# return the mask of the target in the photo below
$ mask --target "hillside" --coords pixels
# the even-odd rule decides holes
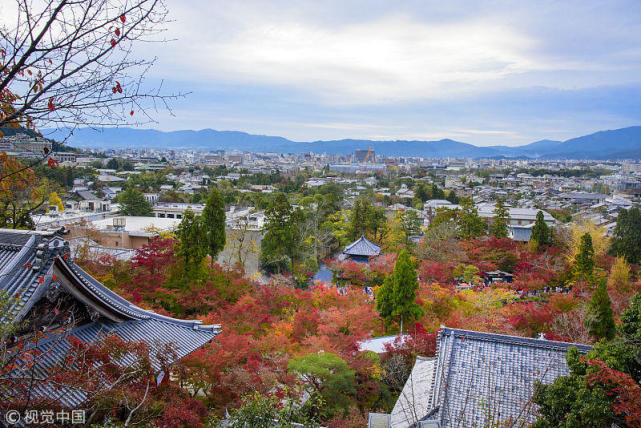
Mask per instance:
[[[638,158],[641,151],[641,125],[614,130],[601,131],[565,141],[545,140],[538,141],[522,146],[496,146],[482,147],[449,139],[434,141],[409,141],[405,140],[383,141],[349,139],[307,142],[298,142],[276,136],[257,135],[236,131],[221,131],[206,129],[197,131],[185,130],[166,132],[149,129],[115,128],[105,128],[98,130],[83,128],[75,130],[69,141],[75,146],[90,148],[128,148],[135,142],[136,146],[160,149],[231,150],[259,152],[294,153],[307,152],[337,154],[345,154],[372,146],[378,154],[389,156],[410,156],[432,158],[457,157],[482,158],[502,157],[511,158],[574,159],[578,158],[607,159]],[[66,129],[45,131],[45,135],[54,138],[61,138],[69,133]]]

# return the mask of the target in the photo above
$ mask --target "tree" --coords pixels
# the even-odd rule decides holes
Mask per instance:
[[[152,216],[153,212],[151,204],[147,201],[142,193],[133,187],[130,187],[117,196],[117,200],[120,205],[120,212],[122,215],[135,216]]]
[[[591,237],[595,257],[606,253],[610,244],[605,227],[595,225],[592,221],[584,221],[577,224],[572,224],[571,230],[572,234],[570,246],[570,261],[574,260],[581,244],[581,240],[584,234],[589,233]]]
[[[209,254],[211,258],[211,266],[215,262],[217,255],[224,249],[226,241],[226,226],[225,205],[218,191],[214,187],[211,191],[207,199],[202,215],[202,219],[206,234],[206,238]]]
[[[490,227],[490,234],[497,238],[505,238],[509,237],[508,230],[509,212],[504,203],[502,199],[499,199],[496,204],[494,211],[495,216],[492,223]]]
[[[470,198],[461,198],[461,209],[457,221],[459,229],[459,235],[463,238],[472,238],[480,236],[484,234],[486,229],[486,223],[478,214],[478,210],[475,206],[473,200]]]
[[[387,221],[384,210],[373,206],[369,200],[361,199],[357,199],[351,211],[350,220],[350,226],[349,231],[351,241],[355,240],[364,235],[375,242],[380,242],[386,232],[386,225]]]
[[[52,192],[49,197],[49,206],[55,206],[58,212],[60,212],[64,211],[64,206],[61,199],[58,195],[57,192]]]
[[[608,286],[620,293],[625,293],[629,292],[631,288],[630,279],[630,265],[626,261],[624,257],[616,257],[614,264],[612,265],[608,279]]]
[[[9,156],[4,152],[0,152],[0,228],[32,228],[31,214],[42,207],[47,201],[47,181],[45,180],[39,185],[33,170],[15,159]]]
[[[539,406],[539,419],[533,426],[534,428],[563,427],[603,427],[607,426],[638,427],[641,420],[641,389],[639,385],[641,378],[641,307],[641,295],[636,294],[631,298],[629,307],[623,312],[620,323],[616,328],[616,337],[612,340],[602,340],[594,345],[594,349],[583,357],[575,347],[569,348],[566,359],[571,374],[559,377],[550,385],[536,384],[533,402]]]
[[[315,426],[320,425],[318,420],[313,417],[308,417],[307,412],[312,406],[318,409],[322,408],[323,404],[316,395],[311,396],[302,406],[298,400],[294,400],[288,397],[284,400],[280,400],[275,396],[264,396],[258,393],[254,393],[243,398],[241,407],[232,411],[230,417],[224,421],[224,426],[232,428],[288,428],[300,423],[304,426]]]
[[[574,267],[576,274],[583,278],[590,278],[592,275],[594,267],[594,250],[592,244],[592,239],[590,233],[585,233],[581,238],[579,249],[574,261]]]
[[[0,128],[21,126],[34,129],[36,124],[43,127],[72,126],[102,126],[129,123],[135,111],[142,112],[146,119],[137,122],[149,122],[150,117],[145,114],[146,107],[164,103],[175,96],[165,96],[157,90],[146,89],[143,83],[145,71],[151,68],[155,60],[133,58],[134,46],[140,42],[158,41],[157,35],[161,32],[166,21],[167,10],[161,0],[142,0],[126,3],[109,0],[85,1],[48,0],[34,5],[29,0],[16,0],[15,27],[0,27]]]
[[[596,388],[588,384],[586,380],[587,364],[581,361],[581,356],[576,347],[571,347],[566,354],[566,360],[571,372],[569,376],[563,376],[556,379],[549,385],[536,382],[532,401],[539,406],[539,418],[532,426],[533,428],[580,427],[591,427],[595,428],[611,426],[615,421],[611,406],[605,391],[601,388]]]
[[[344,360],[334,353],[322,352],[292,358],[287,365],[289,371],[297,374],[304,382],[310,394],[318,393],[325,403],[327,412],[330,417],[340,410],[346,413],[352,401],[355,390],[355,373]]]
[[[597,339],[605,338],[612,339],[615,334],[615,325],[611,301],[607,291],[607,287],[605,281],[601,281],[593,293],[591,299],[588,309],[588,313],[585,320],[585,324],[591,336]]]
[[[538,210],[536,217],[535,225],[533,226],[532,231],[530,238],[530,243],[532,243],[538,248],[550,245],[552,242],[551,236],[551,232],[548,226],[545,221],[543,212]]]
[[[190,209],[183,212],[183,217],[175,233],[179,241],[176,251],[176,255],[183,258],[186,272],[190,277],[197,272],[201,262],[207,253],[208,249],[206,235],[206,231],[201,217],[195,215]]]
[[[265,224],[264,229],[265,233],[261,245],[261,263],[264,269],[270,272],[275,272],[279,273],[293,267],[293,262],[299,258],[297,256],[300,243],[300,238],[296,225],[297,217],[296,213],[284,193],[278,193],[268,208],[265,213]]]
[[[610,254],[617,256],[623,256],[631,264],[638,263],[641,253],[641,212],[638,207],[634,207],[628,210],[621,210],[618,215],[616,224],[611,241]]]
[[[404,321],[408,322],[420,318],[424,312],[416,302],[416,295],[419,285],[416,270],[406,249],[401,251],[395,264],[393,273],[385,279],[384,283],[378,291],[376,297],[376,308],[381,316],[389,323],[393,319],[399,319],[400,331],[402,334]]]
[[[106,168],[109,169],[117,170],[119,167],[119,163],[117,159],[115,158],[110,158],[106,165]]]

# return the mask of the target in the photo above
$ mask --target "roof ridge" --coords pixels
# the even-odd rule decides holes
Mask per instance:
[[[568,348],[574,346],[586,349],[592,349],[592,345],[569,342],[557,341],[552,340],[518,336],[496,333],[484,332],[452,328],[442,326],[441,329],[444,335],[451,335],[463,337],[470,337],[483,340],[496,339],[497,342],[512,343],[519,343],[523,345],[542,345],[538,347],[559,347]]]

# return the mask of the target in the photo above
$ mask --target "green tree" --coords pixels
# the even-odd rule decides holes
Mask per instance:
[[[506,238],[509,236],[508,231],[509,211],[506,207],[502,199],[499,199],[496,204],[494,211],[495,216],[492,223],[490,227],[490,232],[494,237],[499,238]]]
[[[206,234],[208,252],[211,258],[211,266],[213,266],[217,256],[225,248],[226,238],[226,226],[225,205],[219,192],[214,187],[209,194],[202,215],[202,219]]]
[[[629,307],[622,313],[621,322],[616,328],[616,337],[612,340],[602,340],[594,345],[594,349],[583,357],[574,346],[569,349],[565,357],[571,374],[556,378],[550,385],[536,384],[533,402],[539,406],[539,419],[531,426],[535,428],[578,427],[589,427],[632,426],[626,423],[626,412],[615,405],[616,394],[611,393],[618,385],[606,385],[595,381],[594,375],[597,368],[588,366],[587,361],[601,361],[609,368],[631,378],[638,385],[641,380],[641,307],[641,295],[636,294],[631,298]]]
[[[459,229],[459,235],[463,238],[472,238],[480,236],[484,234],[486,229],[486,223],[478,214],[478,210],[475,206],[473,200],[470,198],[462,198],[460,203],[461,209],[457,221]]]
[[[590,233],[585,233],[581,238],[579,249],[574,261],[574,267],[576,274],[582,278],[590,278],[592,275],[594,267],[594,250]]]
[[[116,158],[112,158],[107,162],[106,167],[107,169],[111,169],[116,170],[119,168],[119,163],[117,159]]]
[[[298,375],[304,382],[310,394],[318,394],[324,400],[329,418],[333,415],[340,410],[346,413],[353,401],[355,390],[355,373],[343,359],[332,353],[324,352],[295,357],[288,362],[288,370]]]
[[[542,211],[538,211],[536,217],[535,225],[533,226],[530,241],[532,243],[538,248],[550,245],[552,242],[551,236],[551,232],[548,226],[545,222],[544,215]]]
[[[285,270],[293,268],[293,262],[299,259],[298,254],[301,239],[298,230],[297,223],[299,216],[295,211],[284,193],[278,193],[268,208],[265,213],[266,219],[264,229],[265,233],[261,245],[261,264],[266,271],[279,273]]]
[[[607,286],[605,281],[601,281],[594,291],[592,295],[585,320],[585,324],[591,336],[597,339],[612,339],[615,334],[615,325],[611,301],[607,291]]]
[[[200,265],[208,250],[206,235],[206,231],[201,217],[195,215],[190,209],[183,212],[183,217],[175,233],[179,241],[176,252],[177,256],[182,258],[184,262],[185,272],[188,278],[192,278],[198,273]]]
[[[364,235],[376,242],[380,242],[386,232],[386,226],[387,220],[383,208],[377,208],[371,204],[369,200],[357,199],[354,203],[350,216],[350,223],[349,234],[352,241]]]
[[[151,204],[147,201],[142,193],[133,187],[129,187],[123,192],[117,196],[117,201],[120,205],[120,213],[124,215],[133,216],[152,216],[153,212]]]
[[[319,426],[318,414],[323,405],[322,399],[316,394],[311,395],[302,406],[299,401],[289,398],[281,400],[272,395],[265,396],[256,392],[243,398],[241,407],[232,411],[230,416],[225,422],[224,426],[231,428],[290,428],[298,424],[308,427]],[[217,423],[211,426],[221,426]]]
[[[402,249],[395,264],[393,273],[385,279],[384,283],[378,291],[376,297],[376,308],[381,316],[385,319],[387,323],[394,319],[399,319],[400,331],[402,334],[404,321],[409,321],[417,319],[421,317],[424,312],[416,302],[416,295],[419,285],[415,267],[411,260],[408,251]]]
[[[631,264],[638,264],[641,253],[641,212],[638,207],[634,207],[628,210],[621,210],[618,215],[616,224],[611,241],[610,254],[617,256],[623,256]]]
[[[614,416],[609,398],[603,389],[595,385],[590,385],[586,380],[587,365],[581,360],[582,356],[575,347],[571,347],[566,354],[566,360],[571,372],[569,376],[558,377],[552,384],[548,385],[539,383],[535,384],[535,390],[532,401],[539,406],[539,419],[531,426],[535,428],[554,428],[563,427],[567,428],[584,427],[596,428],[613,426]]]

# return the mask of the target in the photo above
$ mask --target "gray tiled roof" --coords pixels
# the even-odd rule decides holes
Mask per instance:
[[[442,328],[439,334],[437,357],[438,363],[435,367],[433,386],[427,398],[430,410],[439,406],[437,417],[443,428],[457,426],[485,426],[498,424],[512,418],[528,425],[536,419],[536,408],[530,400],[533,393],[535,382],[549,383],[558,377],[570,374],[564,357],[569,347],[576,346],[583,354],[590,350],[591,346],[545,340],[453,329]]]
[[[343,252],[343,254],[354,256],[365,256],[370,257],[380,255],[381,247],[373,243],[368,240],[362,235],[358,240],[346,246]]]
[[[427,358],[418,356],[408,379],[395,404],[391,414],[391,418],[390,426],[397,428],[407,428],[412,427],[430,411],[428,400],[424,399],[429,395],[433,384],[437,361],[435,358]]]
[[[114,334],[128,342],[144,341],[149,347],[152,363],[156,372],[164,369],[156,357],[156,353],[162,353],[166,345],[170,345],[172,349],[177,355],[177,359],[182,358],[199,348],[211,340],[212,336],[208,331],[194,330],[188,326],[153,318],[142,320],[131,320],[119,323],[109,322],[93,322],[77,328],[67,333],[85,342],[94,342],[104,337]],[[70,349],[70,343],[66,339],[58,337],[53,338],[39,344],[38,348],[42,353],[42,361],[35,369],[41,374],[43,379],[47,379],[46,373],[47,369],[55,365]],[[49,397],[54,393],[66,405],[73,408],[78,406],[88,398],[84,391],[68,388],[62,393],[52,390],[48,381],[37,384],[34,388],[35,395],[39,397]],[[129,354],[124,356],[119,364],[126,365],[134,364],[134,356]]]
[[[129,302],[103,285],[70,260],[68,243],[58,234],[51,232],[22,232],[0,229],[0,291],[11,297],[6,317],[0,321],[19,323],[34,305],[41,299],[54,284],[65,287],[60,278],[54,281],[54,269],[77,287],[73,292],[81,292],[88,302],[98,305],[107,315],[114,314],[111,320],[104,317],[100,317],[63,334],[70,334],[86,341],[96,340],[103,334],[114,334],[126,341],[144,340],[150,344],[152,350],[159,344],[174,343],[179,359],[212,340],[220,331],[220,325],[204,326],[197,320],[181,320],[161,315],[141,308]],[[49,365],[64,358],[66,340],[59,340],[60,336],[54,336],[50,341],[37,345],[48,347],[46,354]],[[82,394],[71,390],[63,397],[71,403],[82,398]],[[41,387],[38,394],[43,397],[52,396],[60,396],[61,391],[50,391],[45,387]]]

